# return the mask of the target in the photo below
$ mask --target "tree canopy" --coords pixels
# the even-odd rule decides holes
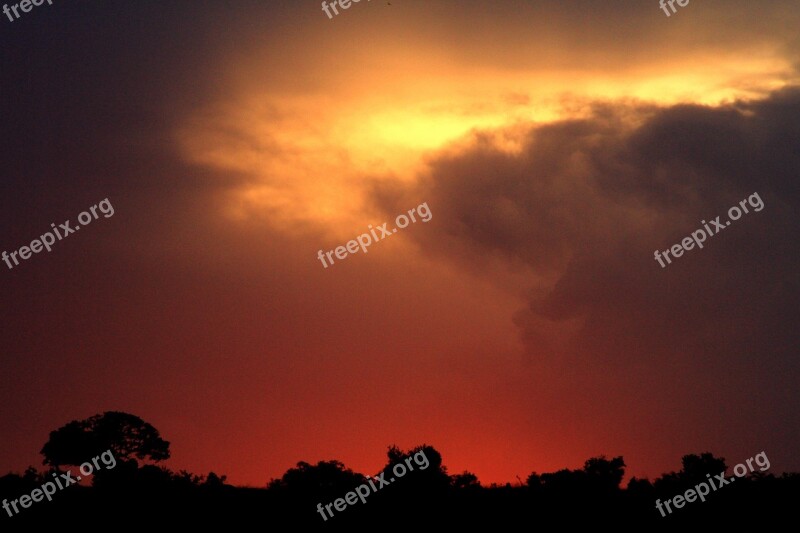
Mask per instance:
[[[150,424],[132,414],[114,411],[108,411],[84,420],[72,421],[50,433],[49,439],[40,452],[44,457],[43,463],[57,467],[63,465],[78,465],[110,449],[117,460],[128,461],[137,459],[158,462],[170,458],[169,442],[161,438],[159,432]]]

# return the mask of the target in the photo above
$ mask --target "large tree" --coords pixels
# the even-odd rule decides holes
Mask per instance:
[[[154,427],[137,416],[122,412],[111,411],[79,421],[73,421],[50,433],[49,439],[40,452],[44,457],[44,464],[58,467],[62,465],[78,465],[110,449],[116,459],[122,461],[149,460],[158,462],[169,458],[169,442],[162,439]]]

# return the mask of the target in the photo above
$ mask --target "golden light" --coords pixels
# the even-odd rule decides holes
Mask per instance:
[[[337,77],[327,86],[300,95],[265,90],[240,81],[241,86],[231,86],[225,102],[199,111],[178,130],[178,141],[185,155],[191,162],[216,169],[234,178],[225,212],[235,221],[262,219],[289,232],[303,224],[315,225],[333,234],[346,235],[380,214],[370,212],[364,198],[369,185],[384,179],[412,181],[425,163],[424,156],[477,131],[488,131],[500,149],[513,152],[521,147],[512,132],[521,125],[582,117],[591,113],[590,102],[640,102],[663,106],[679,103],[695,103],[714,106],[737,99],[752,98],[788,83],[789,62],[772,54],[767,53],[747,60],[737,55],[691,56],[674,63],[656,62],[610,75],[600,71],[532,71],[478,70],[458,65],[441,66],[395,59],[412,70],[401,79],[388,79],[384,72],[369,70],[345,83]]]

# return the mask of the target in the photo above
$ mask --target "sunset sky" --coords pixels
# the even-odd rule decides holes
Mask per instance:
[[[261,486],[301,461],[339,460],[358,472],[373,473],[385,465],[387,446],[434,445],[452,474],[470,469],[484,484],[513,482],[532,473],[579,467],[588,457],[624,455],[629,476],[652,477],[680,468],[681,455],[711,451],[732,465],[765,450],[774,472],[800,471],[799,373],[800,230],[800,4],[795,0],[694,0],[668,18],[655,1],[363,0],[329,20],[316,0],[54,2],[14,19],[0,18],[1,250],[11,253],[107,197],[115,210],[11,269],[0,261],[0,474],[41,465],[40,450],[52,429],[112,409],[140,415],[171,442],[170,469],[226,474],[233,484]],[[755,192],[765,204],[662,269],[653,257]],[[423,203],[431,217],[325,269],[316,257]]]

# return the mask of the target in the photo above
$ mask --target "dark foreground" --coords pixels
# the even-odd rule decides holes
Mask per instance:
[[[34,502],[12,517],[2,510],[2,531],[37,531],[45,527],[77,527],[86,531],[166,530],[213,526],[235,531],[256,529],[268,531],[305,530],[359,531],[421,527],[452,531],[527,531],[586,526],[608,526],[618,531],[702,531],[719,531],[723,527],[738,532],[796,529],[793,510],[800,496],[800,475],[754,472],[711,492],[704,501],[694,500],[662,518],[655,500],[666,501],[708,479],[704,472],[726,464],[709,454],[684,456],[684,469],[650,481],[633,479],[623,489],[624,464],[621,457],[609,460],[603,457],[588,460],[583,469],[530,475],[523,484],[481,487],[472,474],[448,475],[436,450],[425,446],[431,464],[424,471],[416,470],[349,506],[343,501],[347,493],[370,481],[333,460],[312,465],[303,462],[264,488],[231,487],[213,473],[199,478],[184,472],[177,474],[153,465],[140,467],[133,461],[119,464],[115,470],[96,475],[91,486],[74,485],[58,492],[49,500]],[[0,497],[11,500],[32,492],[52,477],[52,471],[42,474],[32,470],[23,475],[8,475],[0,479]],[[392,475],[391,466],[413,454],[392,450],[385,471],[387,481]],[[317,504],[333,504],[339,497],[341,510],[324,520]]]

